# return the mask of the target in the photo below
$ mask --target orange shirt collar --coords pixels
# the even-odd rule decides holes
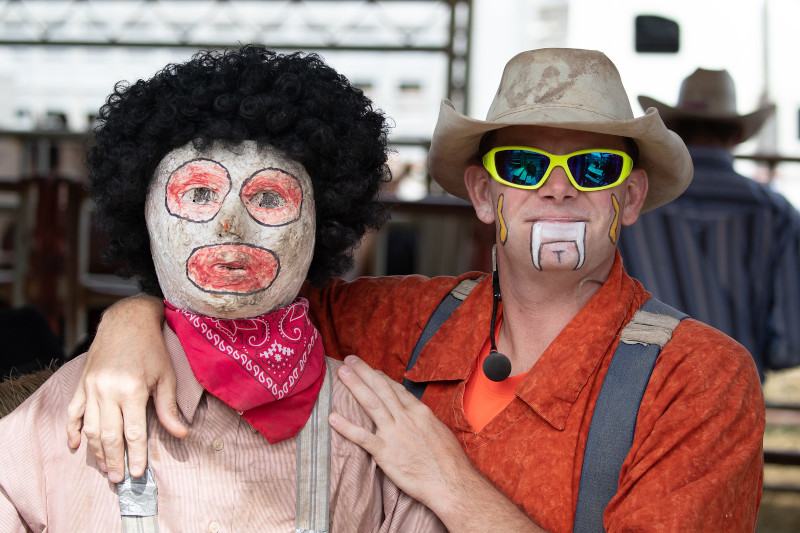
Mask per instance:
[[[618,333],[646,298],[646,294],[640,284],[625,273],[618,252],[607,279],[600,289],[562,331],[522,381],[515,394],[555,428],[563,429],[568,415],[579,394],[607,352],[615,345]],[[407,377],[416,382],[466,380],[476,363],[489,332],[492,302],[491,277],[487,276],[431,339],[421,353],[417,363]],[[428,317],[421,317],[423,327]]]

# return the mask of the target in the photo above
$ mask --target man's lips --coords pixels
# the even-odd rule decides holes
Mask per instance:
[[[269,287],[277,276],[280,267],[278,258],[272,251],[250,245],[230,244],[203,246],[194,250],[187,261],[187,275],[190,281],[202,291],[227,294],[248,294],[260,291]]]

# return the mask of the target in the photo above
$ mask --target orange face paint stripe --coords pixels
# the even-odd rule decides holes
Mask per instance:
[[[611,224],[609,232],[609,236],[612,242],[612,244],[616,245],[618,240],[619,235],[620,213],[620,208],[618,200],[615,195],[612,194],[611,198],[613,207],[615,212],[615,216]]]
[[[505,197],[501,194],[498,199],[497,210],[498,221],[500,226],[500,240],[501,244],[505,244],[506,240],[507,240],[508,230],[502,214],[502,209],[504,198]]]

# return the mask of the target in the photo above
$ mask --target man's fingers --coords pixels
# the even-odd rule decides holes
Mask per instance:
[[[68,405],[67,412],[67,425],[66,425],[68,440],[68,446],[73,449],[79,448],[81,440],[81,430],[83,426],[83,420],[86,404],[86,398],[83,386],[83,380],[81,380],[77,391]]]
[[[338,375],[343,384],[350,390],[356,400],[370,417],[376,425],[391,424],[394,420],[390,408],[398,403],[395,395],[388,386],[383,376],[379,375],[361,360],[353,356],[348,356],[345,360],[345,364],[339,368]]]
[[[90,449],[99,469],[104,472],[107,472],[107,469],[103,446],[100,438],[99,413],[99,409],[96,403],[89,401],[86,405],[83,420],[83,432],[86,438],[86,441]]]
[[[122,419],[125,442],[114,440],[106,446],[107,463],[109,467],[109,479],[111,479],[112,463],[111,457],[113,453],[115,467],[114,471],[124,473],[124,464],[121,464],[121,469],[116,468],[118,453],[124,454],[126,443],[127,445],[127,458],[129,471],[132,477],[140,477],[144,472],[147,462],[147,432],[146,409],[142,410],[141,399],[137,398],[122,404]],[[113,439],[119,436],[118,432],[108,434]],[[109,446],[112,447],[113,452],[109,450]]]
[[[416,405],[421,404],[420,400],[411,393],[400,383],[393,380],[384,374],[382,376],[396,396],[397,399],[404,408],[412,408]]]
[[[378,460],[383,446],[382,440],[374,434],[359,426],[352,423],[341,415],[334,412],[329,415],[329,422],[332,427],[345,438],[361,447],[368,453]]]
[[[100,409],[100,418],[101,422],[100,435],[100,440],[105,458],[105,464],[109,481],[116,483],[121,482],[124,477],[124,453],[123,430],[123,419],[122,414],[116,405],[110,406],[104,408],[101,404]]]
[[[175,395],[176,385],[174,378],[165,378],[159,382],[153,392],[154,404],[157,416],[163,427],[172,435],[178,438],[182,438],[186,437],[188,433],[188,429],[183,423],[180,417]]]

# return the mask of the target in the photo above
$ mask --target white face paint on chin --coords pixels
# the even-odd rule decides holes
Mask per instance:
[[[582,267],[585,260],[585,232],[586,226],[585,222],[535,222],[531,230],[531,254],[534,267],[538,270],[576,270]]]
[[[258,149],[255,142],[248,141],[233,147],[218,142],[201,153],[190,143],[169,152],[159,164],[149,188],[146,203],[146,218],[153,258],[160,285],[166,299],[175,306],[202,315],[223,318],[245,318],[260,315],[289,304],[293,301],[306,277],[313,255],[315,236],[315,210],[311,180],[303,166],[271,148]]]

